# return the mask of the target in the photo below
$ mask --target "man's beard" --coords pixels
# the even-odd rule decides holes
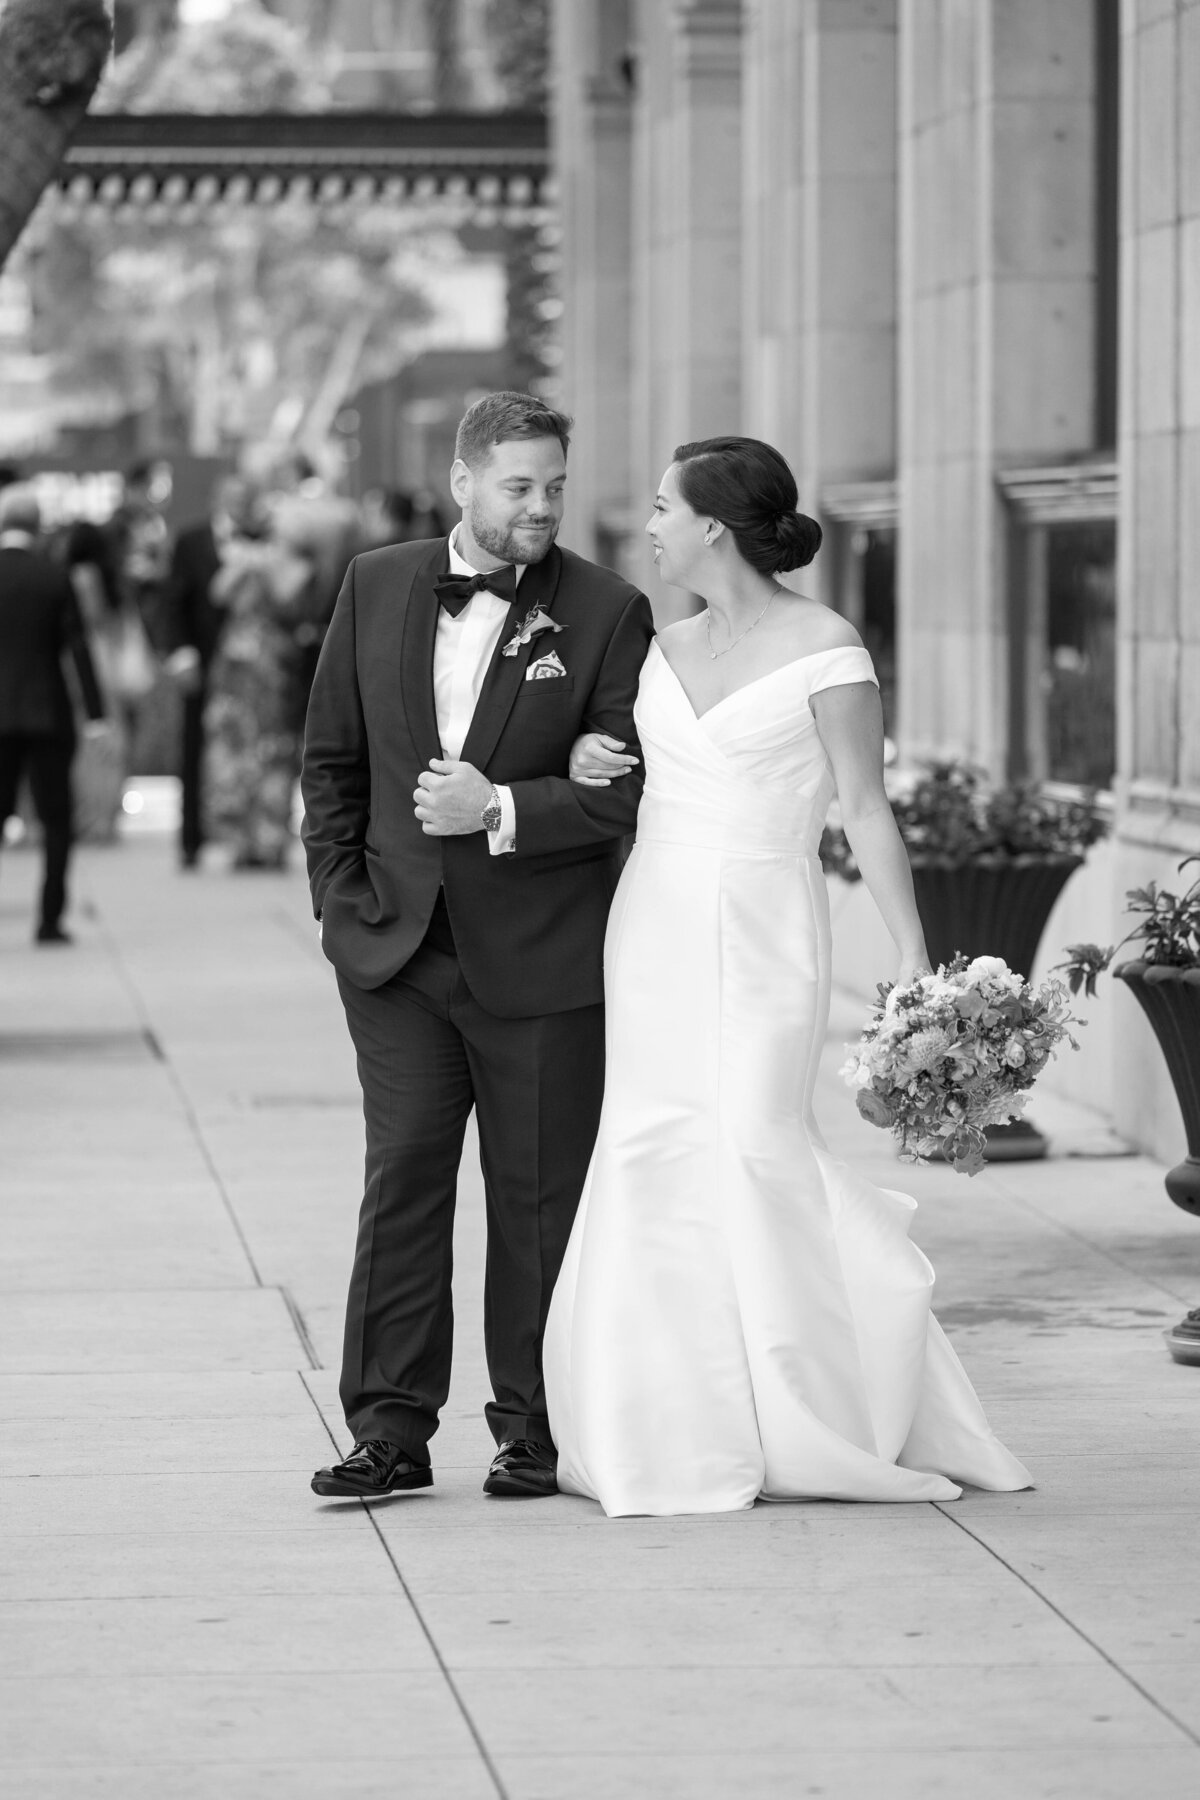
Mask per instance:
[[[556,538],[558,526],[555,520],[547,521],[548,531],[541,548],[532,550],[510,529],[494,526],[473,502],[469,508],[468,521],[472,537],[479,548],[505,562],[519,564],[531,564],[543,560]]]

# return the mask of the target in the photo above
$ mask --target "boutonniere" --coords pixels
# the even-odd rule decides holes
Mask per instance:
[[[564,630],[564,626],[556,622],[538,606],[534,606],[519,625],[513,635],[501,650],[501,655],[508,657],[515,656],[520,648],[530,643],[537,634],[547,630],[558,633]]]

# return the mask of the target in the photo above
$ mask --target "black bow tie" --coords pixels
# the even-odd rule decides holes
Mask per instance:
[[[516,594],[516,570],[514,565],[509,564],[487,573],[468,576],[448,575],[435,580],[434,591],[441,606],[453,616],[457,616],[476,593],[486,589],[511,604]]]

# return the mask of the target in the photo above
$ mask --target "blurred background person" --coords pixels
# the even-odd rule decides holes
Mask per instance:
[[[76,596],[66,572],[39,547],[40,515],[36,499],[30,489],[15,483],[0,491],[0,830],[15,810],[22,775],[26,775],[43,835],[44,875],[35,941],[41,944],[65,944],[71,941],[61,922],[67,899],[67,876],[72,834],[71,766],[77,739],[75,720],[63,667],[65,653],[71,653],[91,736],[104,737],[109,730]]]
[[[346,569],[362,545],[361,507],[336,492],[304,452],[290,446],[279,453],[262,446],[248,454],[252,464],[256,456],[266,471],[265,502],[272,541],[304,559],[309,564],[309,579],[294,605],[295,656],[291,667],[291,728],[302,736],[308,699],[321,648]]]
[[[123,586],[110,536],[94,523],[85,520],[74,523],[66,533],[64,559],[76,595],[104,709],[112,729],[107,736],[83,740],[72,771],[75,833],[79,839],[111,841],[115,835],[137,730],[139,710],[158,680],[158,665],[138,607]]]
[[[204,719],[210,669],[228,612],[212,600],[211,587],[220,569],[223,551],[244,529],[254,529],[255,495],[251,484],[237,476],[227,476],[215,485],[209,517],[182,530],[175,542],[167,584],[164,627],[167,656],[164,670],[176,683],[182,695],[180,734],[181,823],[180,862],[186,870],[196,867],[205,839],[203,791],[204,755]]]
[[[220,567],[209,588],[210,602],[224,618],[209,669],[204,714],[204,806],[206,833],[230,844],[234,869],[282,869],[286,864],[302,736],[297,710],[297,687],[301,648],[296,637],[314,577],[314,563],[287,534],[288,514],[270,513],[264,503],[247,517],[220,550]]]
[[[124,592],[138,611],[151,642],[162,647],[166,630],[164,614],[171,555],[171,537],[165,515],[174,489],[171,463],[161,456],[133,463],[124,476],[122,499],[108,527]]]
[[[412,529],[415,508],[411,494],[399,489],[373,488],[363,496],[360,508],[360,539],[363,550],[411,542],[415,535]]]

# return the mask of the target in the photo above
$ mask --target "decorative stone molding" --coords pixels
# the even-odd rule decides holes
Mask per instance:
[[[1120,784],[1118,838],[1127,844],[1174,853],[1180,856],[1200,854],[1200,791],[1183,789],[1149,778],[1140,778]]]
[[[678,71],[684,78],[733,76],[739,73],[741,64],[741,44],[744,22],[742,0],[678,0],[672,12],[675,62]]]
[[[1105,460],[1045,467],[997,470],[995,480],[999,491],[1017,516],[1025,523],[1040,525],[1116,520],[1118,505],[1118,464],[1114,461]]]
[[[873,481],[835,484],[823,487],[820,494],[820,507],[823,514],[838,523],[855,525],[865,529],[891,529],[897,526],[899,510],[898,484],[894,478]]]
[[[546,120],[543,113],[415,114],[331,112],[320,114],[210,115],[199,114],[93,115],[84,120],[61,166],[60,186],[76,200],[106,202],[203,199],[227,194],[268,203],[306,183],[318,198],[335,199],[358,192],[397,198],[463,193],[486,205],[538,205],[551,176]]]

